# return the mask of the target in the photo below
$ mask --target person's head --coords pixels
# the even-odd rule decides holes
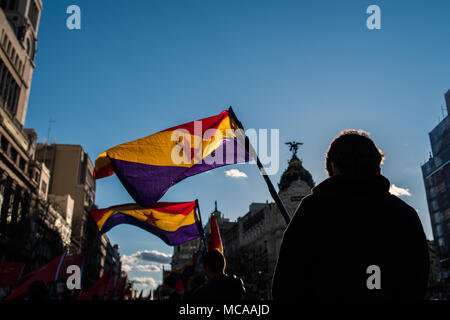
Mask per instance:
[[[212,279],[218,275],[223,274],[224,274],[226,264],[225,259],[225,258],[221,252],[217,250],[213,250],[206,253],[203,258],[203,264],[206,276],[208,279]]]
[[[29,286],[27,292],[29,301],[30,300],[37,301],[48,300],[48,288],[45,282],[41,280],[39,280],[32,282]]]
[[[164,285],[167,291],[172,292],[175,290],[176,290],[176,284],[177,280],[176,279],[173,275],[169,275],[169,276],[165,278],[164,283]]]
[[[348,174],[357,176],[361,176],[381,173],[381,165],[385,157],[382,152],[369,137],[367,132],[360,130],[347,130],[342,132],[334,139],[330,145],[326,155],[326,169],[330,177],[341,174]]]

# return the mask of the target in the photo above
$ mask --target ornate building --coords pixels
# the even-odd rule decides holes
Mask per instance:
[[[106,235],[99,236],[97,227],[88,214],[95,198],[95,183],[92,177],[93,165],[81,146],[61,145],[37,145],[37,131],[24,128],[33,73],[35,66],[36,44],[42,6],[42,0],[0,0],[0,261],[16,261],[26,263],[25,272],[38,268],[65,251],[72,253],[84,252],[87,256],[83,280],[86,288],[96,281],[103,271],[112,268],[116,273],[120,273],[120,259],[117,248],[111,245]]]
[[[43,164],[35,160],[37,134],[35,130],[24,128],[32,77],[35,65],[36,42],[42,5],[41,0],[1,0],[0,5],[0,194],[0,261],[13,260],[26,262],[26,270],[33,269],[49,261],[70,245],[71,229],[71,220],[64,217],[71,209],[69,204],[64,208],[58,208],[48,197],[48,188],[50,177],[48,168]]]

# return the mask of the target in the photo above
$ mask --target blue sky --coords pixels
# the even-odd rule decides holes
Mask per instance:
[[[382,171],[396,186],[409,189],[411,196],[401,197],[418,211],[428,237],[432,238],[420,166],[427,158],[430,150],[428,134],[442,116],[440,105],[445,105],[443,95],[450,87],[449,42],[445,40],[450,29],[449,1],[227,1],[217,0],[176,1],[61,0],[45,1],[39,34],[38,50],[26,126],[37,129],[41,142],[46,135],[50,118],[55,121],[50,138],[58,143],[81,144],[92,159],[108,148],[176,125],[216,114],[232,105],[246,128],[280,129],[280,141],[303,141],[299,155],[317,183],[325,180],[324,155],[330,142],[341,130],[351,128],[367,130],[387,157]],[[238,165],[233,167],[247,174],[247,178],[235,179],[226,177],[224,172],[232,167],[223,168],[185,180],[169,190],[163,201],[188,201],[199,198],[204,221],[217,200],[221,211],[232,220],[246,213],[251,202],[264,202],[271,199],[263,180],[254,165]],[[151,250],[154,255],[172,253],[172,249],[154,236],[131,226],[120,226],[107,233],[113,243],[119,243],[122,254],[136,258]],[[98,181],[96,203],[101,207],[132,201],[115,176]],[[367,30],[365,9],[373,3],[381,7],[381,30]],[[68,30],[66,8],[73,4],[79,5],[82,13],[81,30]],[[277,184],[291,154],[283,143],[280,150],[280,171],[271,178]],[[161,281],[161,272],[154,268],[152,272],[131,271],[129,276]],[[161,263],[165,258],[159,259],[138,260],[137,264]]]

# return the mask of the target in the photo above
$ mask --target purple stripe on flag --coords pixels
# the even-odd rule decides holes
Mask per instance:
[[[105,233],[114,227],[121,224],[128,224],[136,226],[145,230],[157,236],[162,239],[165,243],[171,246],[177,245],[200,237],[199,224],[195,223],[188,225],[183,226],[176,230],[172,232],[163,230],[147,222],[141,221],[132,216],[121,213],[116,213],[109,218],[105,223],[103,227],[100,232]]]
[[[236,138],[231,138],[223,141],[222,145],[225,145],[222,150],[224,150],[221,161],[214,162],[214,157],[219,157],[219,153],[216,154],[217,150],[197,164],[191,167],[167,166],[157,166],[114,159],[110,159],[115,172],[122,183],[134,200],[140,205],[146,207],[152,206],[155,203],[165,194],[170,187],[186,178],[209,170],[227,165],[249,161],[249,154],[238,142]]]

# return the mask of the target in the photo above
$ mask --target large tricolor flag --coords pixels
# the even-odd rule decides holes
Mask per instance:
[[[171,186],[188,177],[222,166],[245,162],[251,160],[244,141],[243,132],[239,130],[236,121],[229,111],[223,111],[218,115],[170,128],[138,140],[122,144],[107,150],[96,159],[94,174],[95,179],[104,178],[115,173],[134,200],[142,206],[149,207],[156,203],[166,192]]]
[[[131,204],[112,207],[105,209],[91,211],[91,215],[96,223],[101,233],[105,233],[112,228],[120,224],[129,224],[137,226],[154,234],[160,238],[168,245],[176,245],[198,238],[202,235],[202,230],[200,222],[197,218],[196,211],[197,201],[192,202],[172,203],[157,203],[150,207],[145,208],[135,204]]]

